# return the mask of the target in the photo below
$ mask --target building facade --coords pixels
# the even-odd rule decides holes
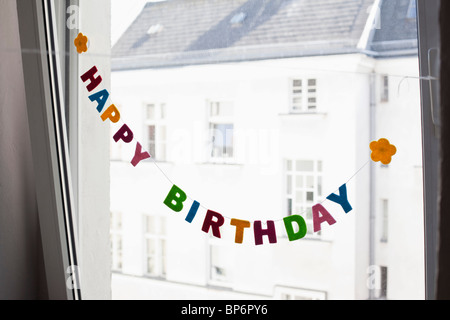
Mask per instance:
[[[113,48],[112,99],[151,157],[134,168],[129,162],[135,152],[124,144],[111,142],[111,233],[113,298],[130,299],[423,299],[424,291],[420,108],[416,33],[413,1],[268,1],[172,1],[149,3]],[[370,161],[369,142],[387,137],[399,150],[388,166]],[[307,234],[301,240],[289,241],[283,217],[302,215],[307,227]],[[224,215],[220,238],[202,230],[207,209]],[[163,203],[174,183],[188,195],[180,212],[173,211]],[[337,223],[323,223],[320,231],[314,233],[312,207],[319,203],[330,212]],[[261,221],[264,230],[274,220],[276,244],[263,235],[263,245],[255,245],[255,221]],[[336,193],[344,183],[352,210],[346,214],[340,205],[326,200],[329,194]],[[251,227],[244,230],[243,244],[235,243],[236,227],[230,224],[232,218],[251,222]],[[195,199],[201,205],[192,223],[185,220]]]

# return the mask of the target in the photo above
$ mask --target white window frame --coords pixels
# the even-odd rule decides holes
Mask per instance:
[[[123,269],[123,226],[123,216],[122,212],[116,211],[111,212],[111,225],[110,229],[111,247],[111,267],[113,271],[122,271]]]
[[[297,77],[289,79],[289,113],[318,113],[318,78],[312,76],[310,77]],[[299,105],[294,104],[294,99],[300,99]],[[294,84],[298,81],[301,81],[301,86],[300,88]],[[312,86],[310,86],[310,81],[314,81],[316,83]],[[315,99],[315,101],[311,103],[310,99]],[[302,92],[296,92],[294,91],[301,91]],[[313,106],[313,108],[310,107]]]
[[[167,123],[166,121],[167,117],[167,104],[160,102],[147,102],[143,104],[144,133],[145,139],[145,148],[156,161],[163,162],[167,161]],[[155,126],[155,132],[154,151],[150,147],[149,131],[149,126]],[[152,119],[148,117],[148,108],[152,105],[154,106],[155,110],[154,118]]]
[[[302,216],[305,220],[307,227],[307,233],[305,237],[309,239],[322,239],[323,237],[322,231],[314,233],[313,229],[312,210],[311,208],[320,201],[323,196],[323,161],[319,160],[303,159],[284,159],[285,194],[284,198],[285,204],[285,216],[293,215],[297,214]],[[313,162],[313,171],[301,171],[297,170],[297,162],[302,161]],[[308,187],[307,183],[308,177],[313,178],[313,187]],[[299,191],[301,194],[304,201],[296,202]],[[307,193],[312,193],[312,201],[307,201]],[[301,182],[301,186],[297,186],[299,181]],[[291,204],[291,209],[288,204],[289,200]]]
[[[62,30],[55,24],[62,18],[56,15],[55,0],[17,0],[17,7],[26,95],[36,188],[36,193],[48,298],[52,300],[106,299],[111,298],[111,276],[109,230],[109,125],[98,125],[99,118],[91,111],[92,107],[84,87],[79,89],[79,75],[92,67],[92,59],[78,56],[72,39],[64,39],[70,55],[70,72],[76,76],[76,81],[69,84],[70,90],[66,96],[69,110],[66,118],[63,96],[60,55],[55,53],[61,53],[58,42]],[[110,61],[108,54],[110,47],[110,27],[109,14],[99,15],[98,12],[109,12],[110,0],[82,1],[79,7],[80,24],[91,39],[96,39],[95,46],[90,47],[89,54],[102,54],[103,58],[95,63],[103,78],[102,85],[108,88]],[[70,38],[81,30],[75,29],[68,33]],[[74,0],[67,0],[66,5],[79,4]],[[91,130],[79,130],[87,126]],[[90,153],[96,157],[87,157]],[[69,134],[66,127],[69,123]],[[80,284],[74,286],[68,283]]]
[[[143,274],[150,277],[163,279],[167,279],[167,251],[168,247],[167,226],[167,221],[166,217],[158,215],[147,214],[143,214],[143,231],[144,265]],[[156,245],[154,257],[155,261],[155,266],[156,272],[153,273],[149,272],[148,255],[148,240],[152,240],[155,241]],[[148,219],[153,219],[155,225],[156,233],[150,232],[147,227],[149,222]]]
[[[311,290],[301,288],[297,288],[284,286],[276,286],[275,289],[274,298],[278,300],[327,300],[327,292],[323,291]]]
[[[224,246],[222,242],[224,240],[214,238],[212,235],[209,235],[209,239],[207,247],[207,252],[208,270],[207,281],[209,285],[227,288],[232,288],[233,273],[233,269],[229,266],[225,270],[230,273],[223,278],[224,279],[215,278],[213,274],[213,266],[214,268],[213,259],[213,248],[218,248],[218,250],[223,250],[227,252],[230,252],[228,247]]]
[[[235,125],[234,118],[235,106],[233,102],[228,100],[220,99],[206,101],[207,115],[208,120],[207,124],[208,128],[208,141],[207,145],[208,157],[209,162],[216,163],[234,163],[236,158]],[[228,156],[215,156],[213,149],[214,144],[213,141],[214,137],[213,136],[212,126],[222,124],[227,125],[229,124],[233,126],[231,139],[232,143],[232,155]],[[226,115],[216,115],[211,112],[213,104],[219,104],[219,111],[220,109],[220,104],[230,104],[231,106],[232,114]],[[226,140],[230,130],[226,130],[225,135],[227,136],[222,138]]]

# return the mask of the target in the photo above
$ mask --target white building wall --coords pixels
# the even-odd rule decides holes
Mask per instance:
[[[388,266],[388,287],[387,298],[392,299],[424,299],[424,236],[423,213],[421,124],[419,75],[417,58],[411,58],[378,60],[376,68],[378,74],[389,74],[389,102],[377,102],[376,128],[380,136],[389,137],[393,144],[398,140],[396,159],[386,168],[377,167],[377,214],[381,214],[381,199],[387,199],[389,204],[388,239],[386,243],[380,242],[381,220],[379,218],[376,253],[378,265]]]
[[[122,118],[132,129],[138,141],[144,141],[143,103],[162,102],[167,105],[168,153],[166,162],[157,164],[170,179],[188,194],[203,205],[192,224],[183,221],[192,202],[187,199],[183,212],[175,213],[162,204],[172,185],[151,161],[142,162],[135,168],[129,163],[134,153],[134,145],[130,148],[122,147],[122,162],[116,161],[111,162],[111,210],[123,212],[124,258],[123,273],[141,276],[145,267],[142,217],[144,213],[166,216],[168,227],[168,243],[167,282],[143,280],[140,286],[165,287],[160,292],[139,288],[146,298],[170,298],[175,296],[166,290],[171,284],[180,282],[197,286],[213,285],[208,280],[208,236],[201,229],[206,207],[227,217],[225,224],[221,229],[224,238],[213,240],[228,248],[230,264],[234,266],[232,289],[238,292],[272,297],[280,286],[325,292],[328,299],[364,299],[368,297],[367,279],[368,259],[369,202],[368,165],[347,184],[348,198],[354,210],[345,214],[339,205],[327,201],[324,205],[338,222],[332,226],[323,225],[323,240],[304,240],[288,243],[282,221],[285,205],[283,159],[307,159],[323,161],[323,200],[330,193],[334,192],[370,159],[369,114],[370,87],[367,72],[374,62],[360,55],[345,55],[184,67],[169,69],[141,70],[113,73],[111,98],[121,111]],[[234,121],[236,158],[233,164],[212,164],[207,162],[208,145],[206,103],[207,99],[234,102]],[[318,82],[318,114],[289,115],[289,79],[302,76],[316,78]],[[252,230],[246,230],[243,245],[234,244],[234,227],[229,226],[229,218],[253,220],[276,220],[278,243],[254,246]],[[139,279],[113,275],[113,290],[119,298],[125,298],[125,289],[133,287]],[[379,133],[396,140],[395,131],[389,132],[378,127]],[[200,288],[192,286],[192,294],[183,286],[186,297],[192,298]],[[389,273],[389,283],[395,284],[396,270]],[[392,67],[386,62],[376,65],[381,70]],[[397,244],[404,247],[410,244],[402,241]]]

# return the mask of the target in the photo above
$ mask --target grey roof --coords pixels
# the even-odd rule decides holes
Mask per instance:
[[[369,11],[375,0],[168,0],[163,2],[149,2],[112,49],[113,59],[113,70],[135,69],[237,61],[281,58],[316,55],[351,53],[358,51],[357,46],[367,22]],[[408,40],[415,38],[409,34],[411,24],[408,22],[403,29],[399,28],[397,35],[383,29],[375,30],[370,37],[373,41],[367,49],[373,51],[391,50],[385,45],[399,39]],[[382,9],[385,14],[408,7],[409,0],[385,0]],[[394,13],[397,20],[406,17],[406,8],[404,14]],[[416,44],[409,43],[408,49]]]
[[[380,20],[379,28],[374,30],[373,38],[369,44],[368,49],[377,53],[380,55],[393,55],[397,52],[403,52],[408,51],[417,53],[417,29],[415,0],[384,0],[380,9]]]

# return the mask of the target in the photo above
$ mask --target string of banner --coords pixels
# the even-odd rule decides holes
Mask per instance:
[[[234,218],[229,218],[219,213],[202,206],[200,202],[189,197],[182,189],[172,182],[165,172],[161,169],[148,151],[143,150],[141,143],[135,139],[133,132],[125,122],[112,137],[115,142],[129,144],[136,141],[134,154],[131,163],[135,168],[141,162],[149,158],[172,185],[172,186],[163,202],[169,209],[175,212],[181,212],[185,207],[185,201],[189,198],[192,202],[185,218],[185,222],[192,223],[201,207],[205,208],[206,212],[201,230],[207,234],[211,232],[214,237],[221,238],[220,228],[225,224],[225,218],[230,219],[230,225],[235,227],[235,243],[243,244],[245,230],[252,227],[251,221]],[[96,108],[103,122],[108,121],[116,125],[121,119],[121,113],[113,103],[106,107],[110,94],[106,89],[98,89],[102,81],[102,77],[98,73],[98,68],[94,65],[80,77],[90,95],[88,97],[90,101],[97,104]],[[361,171],[370,161],[369,160],[346,182],[339,187],[336,191],[328,195],[325,200],[312,206],[313,233],[321,231],[323,222],[329,225],[335,224],[336,220],[323,205],[326,200],[339,204],[345,215],[353,210],[347,196],[347,183]],[[397,150],[387,139],[382,138],[377,141],[372,141],[369,146],[371,153],[371,161],[380,162],[386,165],[390,163]],[[308,231],[306,222],[301,214],[295,214],[282,218],[289,241],[295,241],[304,238]],[[275,227],[275,220],[269,220],[263,223],[260,219],[253,222],[254,245],[263,245],[265,237],[272,244],[277,243],[277,239]],[[78,54],[88,51],[88,37],[80,33],[74,41]]]

